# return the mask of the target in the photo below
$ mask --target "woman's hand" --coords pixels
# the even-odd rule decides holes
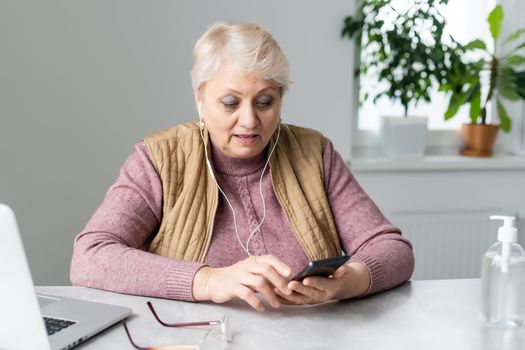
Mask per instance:
[[[362,264],[358,262],[352,262],[339,267],[330,278],[312,276],[305,278],[302,282],[296,281],[290,281],[287,286],[294,292],[290,295],[283,294],[275,288],[275,292],[279,295],[280,302],[290,304],[316,304],[335,299],[346,299],[362,295],[368,290],[370,283],[370,276],[367,268]]]
[[[279,298],[276,293],[280,295],[289,296],[292,292],[287,285],[291,272],[290,267],[275,256],[267,255],[265,256],[253,256],[227,267],[219,268],[204,267],[198,270],[194,277],[193,286],[193,296],[195,300],[211,300],[217,303],[223,303],[233,298],[237,297],[245,301],[256,310],[261,311],[265,310],[262,300],[255,294],[258,292],[265,298],[272,307],[276,308],[280,306]]]

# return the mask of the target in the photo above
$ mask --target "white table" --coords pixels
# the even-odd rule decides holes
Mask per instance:
[[[135,314],[128,319],[128,324],[137,343],[144,346],[189,343],[197,343],[205,333],[202,329],[171,329],[163,327],[156,322],[146,305],[146,300],[151,300],[162,318],[172,322],[185,321],[198,321],[216,319],[220,313],[229,316],[233,339],[227,349],[376,349],[387,350],[472,349],[525,350],[525,327],[510,330],[487,327],[480,322],[478,314],[479,306],[480,281],[476,279],[461,280],[410,281],[395,289],[362,299],[340,302],[334,302],[316,306],[286,306],[259,313],[239,301],[219,305],[207,303],[194,303],[117,294],[83,287],[37,287],[38,293],[47,293],[121,305],[131,307]],[[121,325],[116,325],[78,347],[78,349],[132,349]]]

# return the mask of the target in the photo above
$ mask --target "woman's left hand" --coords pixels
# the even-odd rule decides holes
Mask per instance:
[[[290,295],[285,295],[276,291],[282,303],[291,304],[317,304],[336,299],[346,299],[362,295],[368,290],[370,283],[370,276],[367,268],[362,264],[358,262],[352,262],[339,267],[330,278],[312,276],[305,278],[302,282],[298,281],[290,281],[287,286],[294,292]]]

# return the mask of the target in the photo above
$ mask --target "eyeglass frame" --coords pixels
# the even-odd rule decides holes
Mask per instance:
[[[151,302],[147,301],[146,303],[151,312],[158,323],[165,327],[176,328],[199,326],[215,326],[220,325],[221,340],[227,342],[231,342],[231,336],[228,330],[228,320],[226,316],[221,320],[204,321],[194,322],[189,322],[167,323],[161,320]],[[128,338],[133,347],[140,350],[167,349],[165,350],[173,349],[188,350],[199,349],[199,345],[187,345],[152,347],[141,347],[136,344],[131,337],[131,333],[128,329],[125,318],[121,322]],[[202,344],[208,337],[212,333],[213,329],[207,332],[200,344]]]

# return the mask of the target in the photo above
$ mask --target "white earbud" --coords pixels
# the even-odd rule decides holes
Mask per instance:
[[[202,118],[202,102],[199,102],[198,105],[198,112],[200,123],[200,128],[204,130],[205,124]]]

